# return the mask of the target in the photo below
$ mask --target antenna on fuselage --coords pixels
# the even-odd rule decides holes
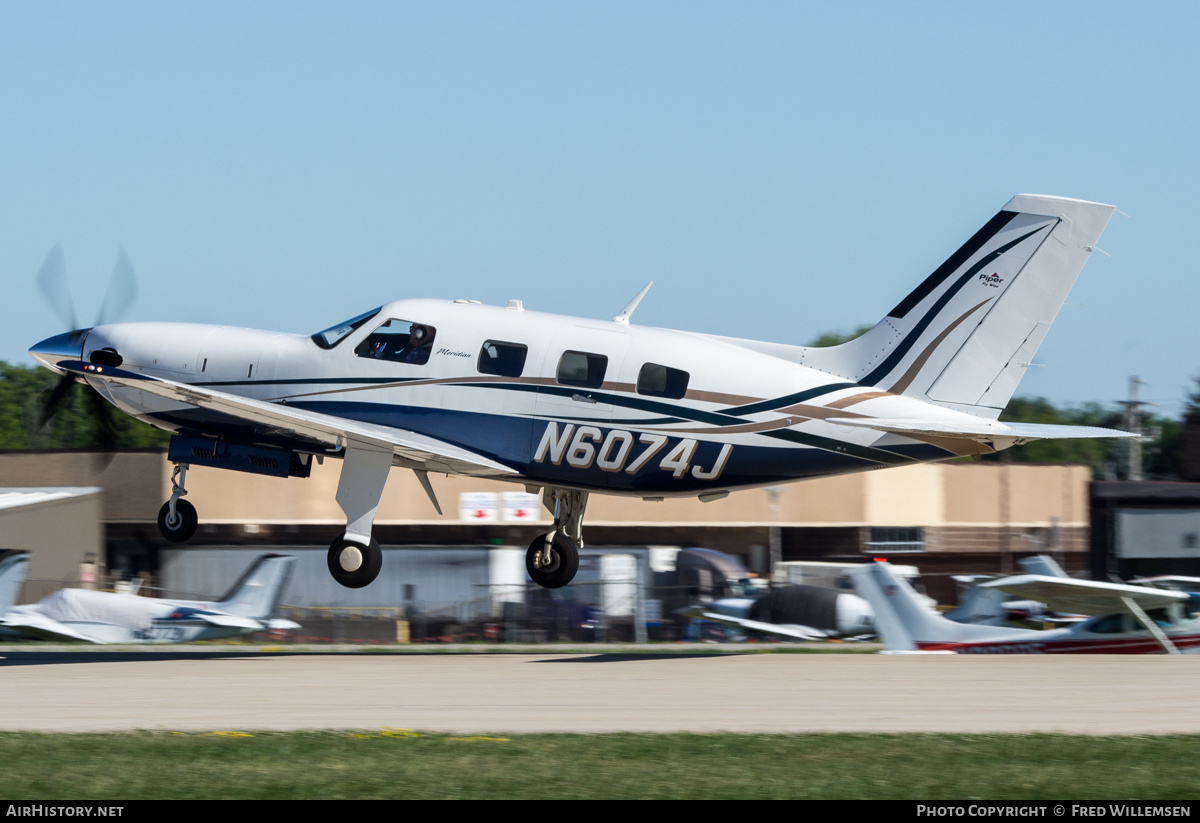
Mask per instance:
[[[650,280],[622,310],[619,314],[614,317],[613,321],[620,324],[628,325],[630,316],[653,284]]]

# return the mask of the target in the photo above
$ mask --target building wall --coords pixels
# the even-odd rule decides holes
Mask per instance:
[[[101,521],[102,497],[98,492],[0,510],[0,548],[29,551],[31,555],[25,583],[18,603],[33,602],[68,583],[78,585],[82,564],[86,561],[97,563],[97,573],[103,574],[104,548],[104,533]]]

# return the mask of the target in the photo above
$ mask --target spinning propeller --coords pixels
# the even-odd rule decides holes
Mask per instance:
[[[69,332],[38,345],[53,341],[63,346],[81,349],[83,340],[90,328],[79,328],[60,244],[56,244],[46,257],[36,277],[39,289]],[[115,322],[126,312],[136,299],[137,283],[133,268],[123,248],[119,252],[106,293],[94,326]],[[110,405],[94,390],[87,393],[91,415],[96,425],[98,446],[106,450],[112,450],[117,446],[118,434]],[[44,402],[40,422],[41,427],[45,427],[66,401],[77,378],[68,372],[59,380]]]

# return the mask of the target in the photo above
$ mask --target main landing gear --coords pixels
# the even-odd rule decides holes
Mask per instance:
[[[347,538],[344,531],[331,544],[327,557],[327,566],[335,581],[346,588],[361,588],[373,582],[382,568],[382,552],[378,541],[372,537],[366,545]]]
[[[535,538],[527,551],[526,560],[527,571],[534,582],[544,588],[560,588],[570,583],[578,570],[579,560],[579,549],[583,544],[581,532],[582,520],[588,496],[586,492],[547,488],[543,491],[543,504],[554,514],[554,526],[550,531]]]
[[[186,542],[194,535],[198,524],[198,515],[194,506],[181,498],[187,493],[184,486],[188,464],[175,464],[172,476],[172,492],[170,498],[160,509],[157,520],[159,529],[164,539],[176,543]]]

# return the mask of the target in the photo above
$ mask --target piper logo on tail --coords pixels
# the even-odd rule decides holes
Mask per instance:
[[[1004,279],[999,277],[997,272],[990,275],[982,274],[979,275],[979,281],[985,285],[994,288],[999,288],[1004,281]]]

